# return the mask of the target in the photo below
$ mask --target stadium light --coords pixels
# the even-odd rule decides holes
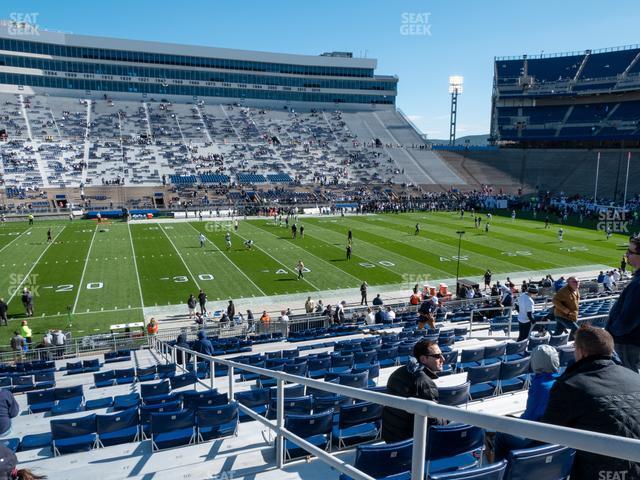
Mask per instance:
[[[455,145],[456,130],[457,112],[457,100],[458,94],[463,94],[463,83],[464,79],[463,76],[454,75],[449,77],[449,92],[451,95],[451,105],[450,128],[449,144],[452,146]]]

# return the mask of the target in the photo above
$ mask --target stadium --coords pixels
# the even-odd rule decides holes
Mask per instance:
[[[104,478],[335,479],[640,479],[640,392],[636,353],[640,342],[637,235],[640,230],[640,45],[562,52],[493,57],[487,142],[455,139],[462,78],[450,76],[449,141],[430,140],[412,116],[399,108],[404,78],[386,70],[387,61],[340,50],[319,53],[281,53],[42,30],[28,14],[0,21],[0,279],[0,402],[16,402],[0,415],[0,467],[8,461],[10,478],[31,478],[21,468],[52,479]],[[597,356],[615,373],[599,387],[615,384],[602,401],[575,395],[564,407],[567,419],[552,416],[555,396],[589,357],[586,336],[611,337],[611,352]],[[401,13],[401,34],[431,35],[424,15]],[[544,402],[540,398],[539,358],[544,354],[556,359]],[[588,402],[592,412],[613,418],[606,426],[567,420]],[[571,317],[560,303],[563,292],[572,292]],[[621,337],[615,319],[626,316],[632,323]]]

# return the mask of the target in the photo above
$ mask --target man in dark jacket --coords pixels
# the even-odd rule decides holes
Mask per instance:
[[[207,355],[213,355],[213,350],[214,352],[213,346],[210,340],[206,336],[204,330],[200,330],[197,335],[198,340],[194,343],[194,351]]]
[[[176,346],[181,347],[187,349],[191,349],[190,343],[189,345],[184,334],[179,334],[176,342]],[[176,350],[176,360],[178,364],[183,365],[183,352],[180,350]],[[186,354],[185,361],[184,363],[189,363],[191,355]]]
[[[0,389],[0,437],[9,434],[11,429],[11,419],[17,416],[19,412],[19,406],[12,393],[6,389]]]
[[[413,397],[426,400],[438,401],[438,389],[433,380],[438,378],[437,373],[442,371],[444,359],[437,342],[426,340],[421,340],[414,345],[413,356],[409,360],[408,364],[397,369],[392,373],[387,383],[387,393],[401,397]],[[393,443],[413,437],[413,429],[414,415],[406,411],[384,406],[382,418],[382,437],[386,443]]]
[[[611,357],[614,345],[611,335],[603,329],[584,325],[575,334],[575,363],[567,368],[564,374],[557,380],[551,391],[547,408],[541,420],[542,422],[635,439],[640,439],[640,376],[629,369],[614,363]],[[570,478],[584,480],[600,480],[604,478],[613,478],[611,472],[616,472],[618,478],[635,479],[640,478],[640,464],[629,461],[582,451],[577,451]]]
[[[629,241],[629,245],[627,253],[628,264],[635,269],[632,281],[628,284],[611,310],[609,316],[609,320],[606,329],[614,337],[615,349],[624,366],[640,374],[640,237],[632,237]]]

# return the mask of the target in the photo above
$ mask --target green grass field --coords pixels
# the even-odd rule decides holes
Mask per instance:
[[[86,335],[107,330],[110,324],[143,320],[143,307],[184,304],[189,294],[204,288],[210,301],[359,287],[363,279],[371,285],[411,285],[425,280],[456,277],[458,230],[467,230],[462,242],[460,276],[479,276],[489,267],[496,273],[535,271],[602,264],[617,265],[625,249],[626,236],[615,235],[607,241],[603,232],[592,229],[565,226],[564,243],[557,239],[558,224],[545,229],[542,222],[493,216],[489,233],[474,228],[472,218],[467,214],[463,220],[456,213],[421,213],[412,214],[306,218],[299,220],[305,227],[305,238],[292,239],[289,229],[274,224],[272,219],[241,221],[238,232],[232,232],[232,248],[227,250],[224,237],[229,223],[186,222],[129,224],[117,222],[100,226],[88,221],[61,222],[9,223],[0,229],[0,292],[9,305],[10,326],[0,329],[0,343],[5,344],[24,313],[20,298],[22,288],[28,286],[35,295],[35,318],[30,320],[36,342],[47,328],[66,328],[71,316],[73,335]],[[353,233],[353,257],[347,262],[345,252],[349,227]],[[295,267],[300,258],[308,269],[303,280],[296,280]],[[256,245],[249,251],[243,247],[244,239],[252,239]],[[208,238],[204,248],[200,248],[198,237],[201,232]],[[47,244],[46,233],[51,226],[54,241]],[[414,236],[414,224],[420,222],[421,234]]]

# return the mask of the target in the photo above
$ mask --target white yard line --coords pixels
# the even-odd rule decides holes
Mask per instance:
[[[196,279],[196,278],[191,271],[185,261],[178,249],[174,243],[161,225],[159,224],[160,229],[164,234],[171,244],[181,260],[198,289],[199,289],[200,291],[201,287]]]
[[[205,235],[206,240],[212,244],[241,274],[264,296],[268,295],[249,277],[223,252],[220,248],[218,248],[216,244]],[[189,221],[188,225],[192,227],[197,233],[202,233],[196,229]]]
[[[293,247],[301,248],[304,252],[304,255],[309,255],[328,265],[333,269],[337,269],[341,274],[347,275],[351,277],[356,280],[360,284],[362,280],[350,273],[335,266],[329,262],[325,260],[310,252],[310,251],[298,246],[291,242],[290,243],[288,239],[284,239]],[[261,231],[273,236],[278,239],[280,239],[280,237],[268,231],[254,225],[250,225],[255,228]],[[345,257],[346,255],[346,249],[345,251]],[[311,236],[313,238],[317,238],[312,236]]]
[[[141,288],[141,284],[138,270],[136,254],[135,253],[134,245],[132,240],[132,236],[129,222],[127,222],[127,225],[130,241],[132,252],[132,257],[134,261],[134,265],[137,281],[140,298],[140,303],[142,309],[144,306],[143,296]]]
[[[4,246],[5,247],[0,248],[0,252],[2,252],[4,250],[17,240],[23,235],[27,232],[31,230],[31,227],[22,232],[18,235],[12,240]]]
[[[62,230],[57,234],[47,246],[36,260],[30,269],[24,277],[20,283],[15,289],[13,293],[7,302],[9,305],[13,299],[27,279],[29,279],[32,272],[41,259],[48,250],[55,242],[62,232],[65,230],[66,226],[63,226]]]
[[[263,252],[270,257],[275,261],[281,265],[286,269],[297,275],[298,274],[297,270],[289,267],[284,264],[278,260],[265,250],[261,248],[254,243],[255,248]],[[319,288],[304,277],[302,277],[302,280],[310,285],[317,290],[320,291],[321,289]],[[235,234],[244,240],[246,240],[246,238],[236,232],[234,232]]]
[[[79,299],[81,290],[84,283],[84,279],[91,252],[92,247],[98,227],[97,222],[93,233],[88,251],[85,259],[85,263],[83,269],[75,300],[73,305],[72,314],[75,314],[76,309]]]

